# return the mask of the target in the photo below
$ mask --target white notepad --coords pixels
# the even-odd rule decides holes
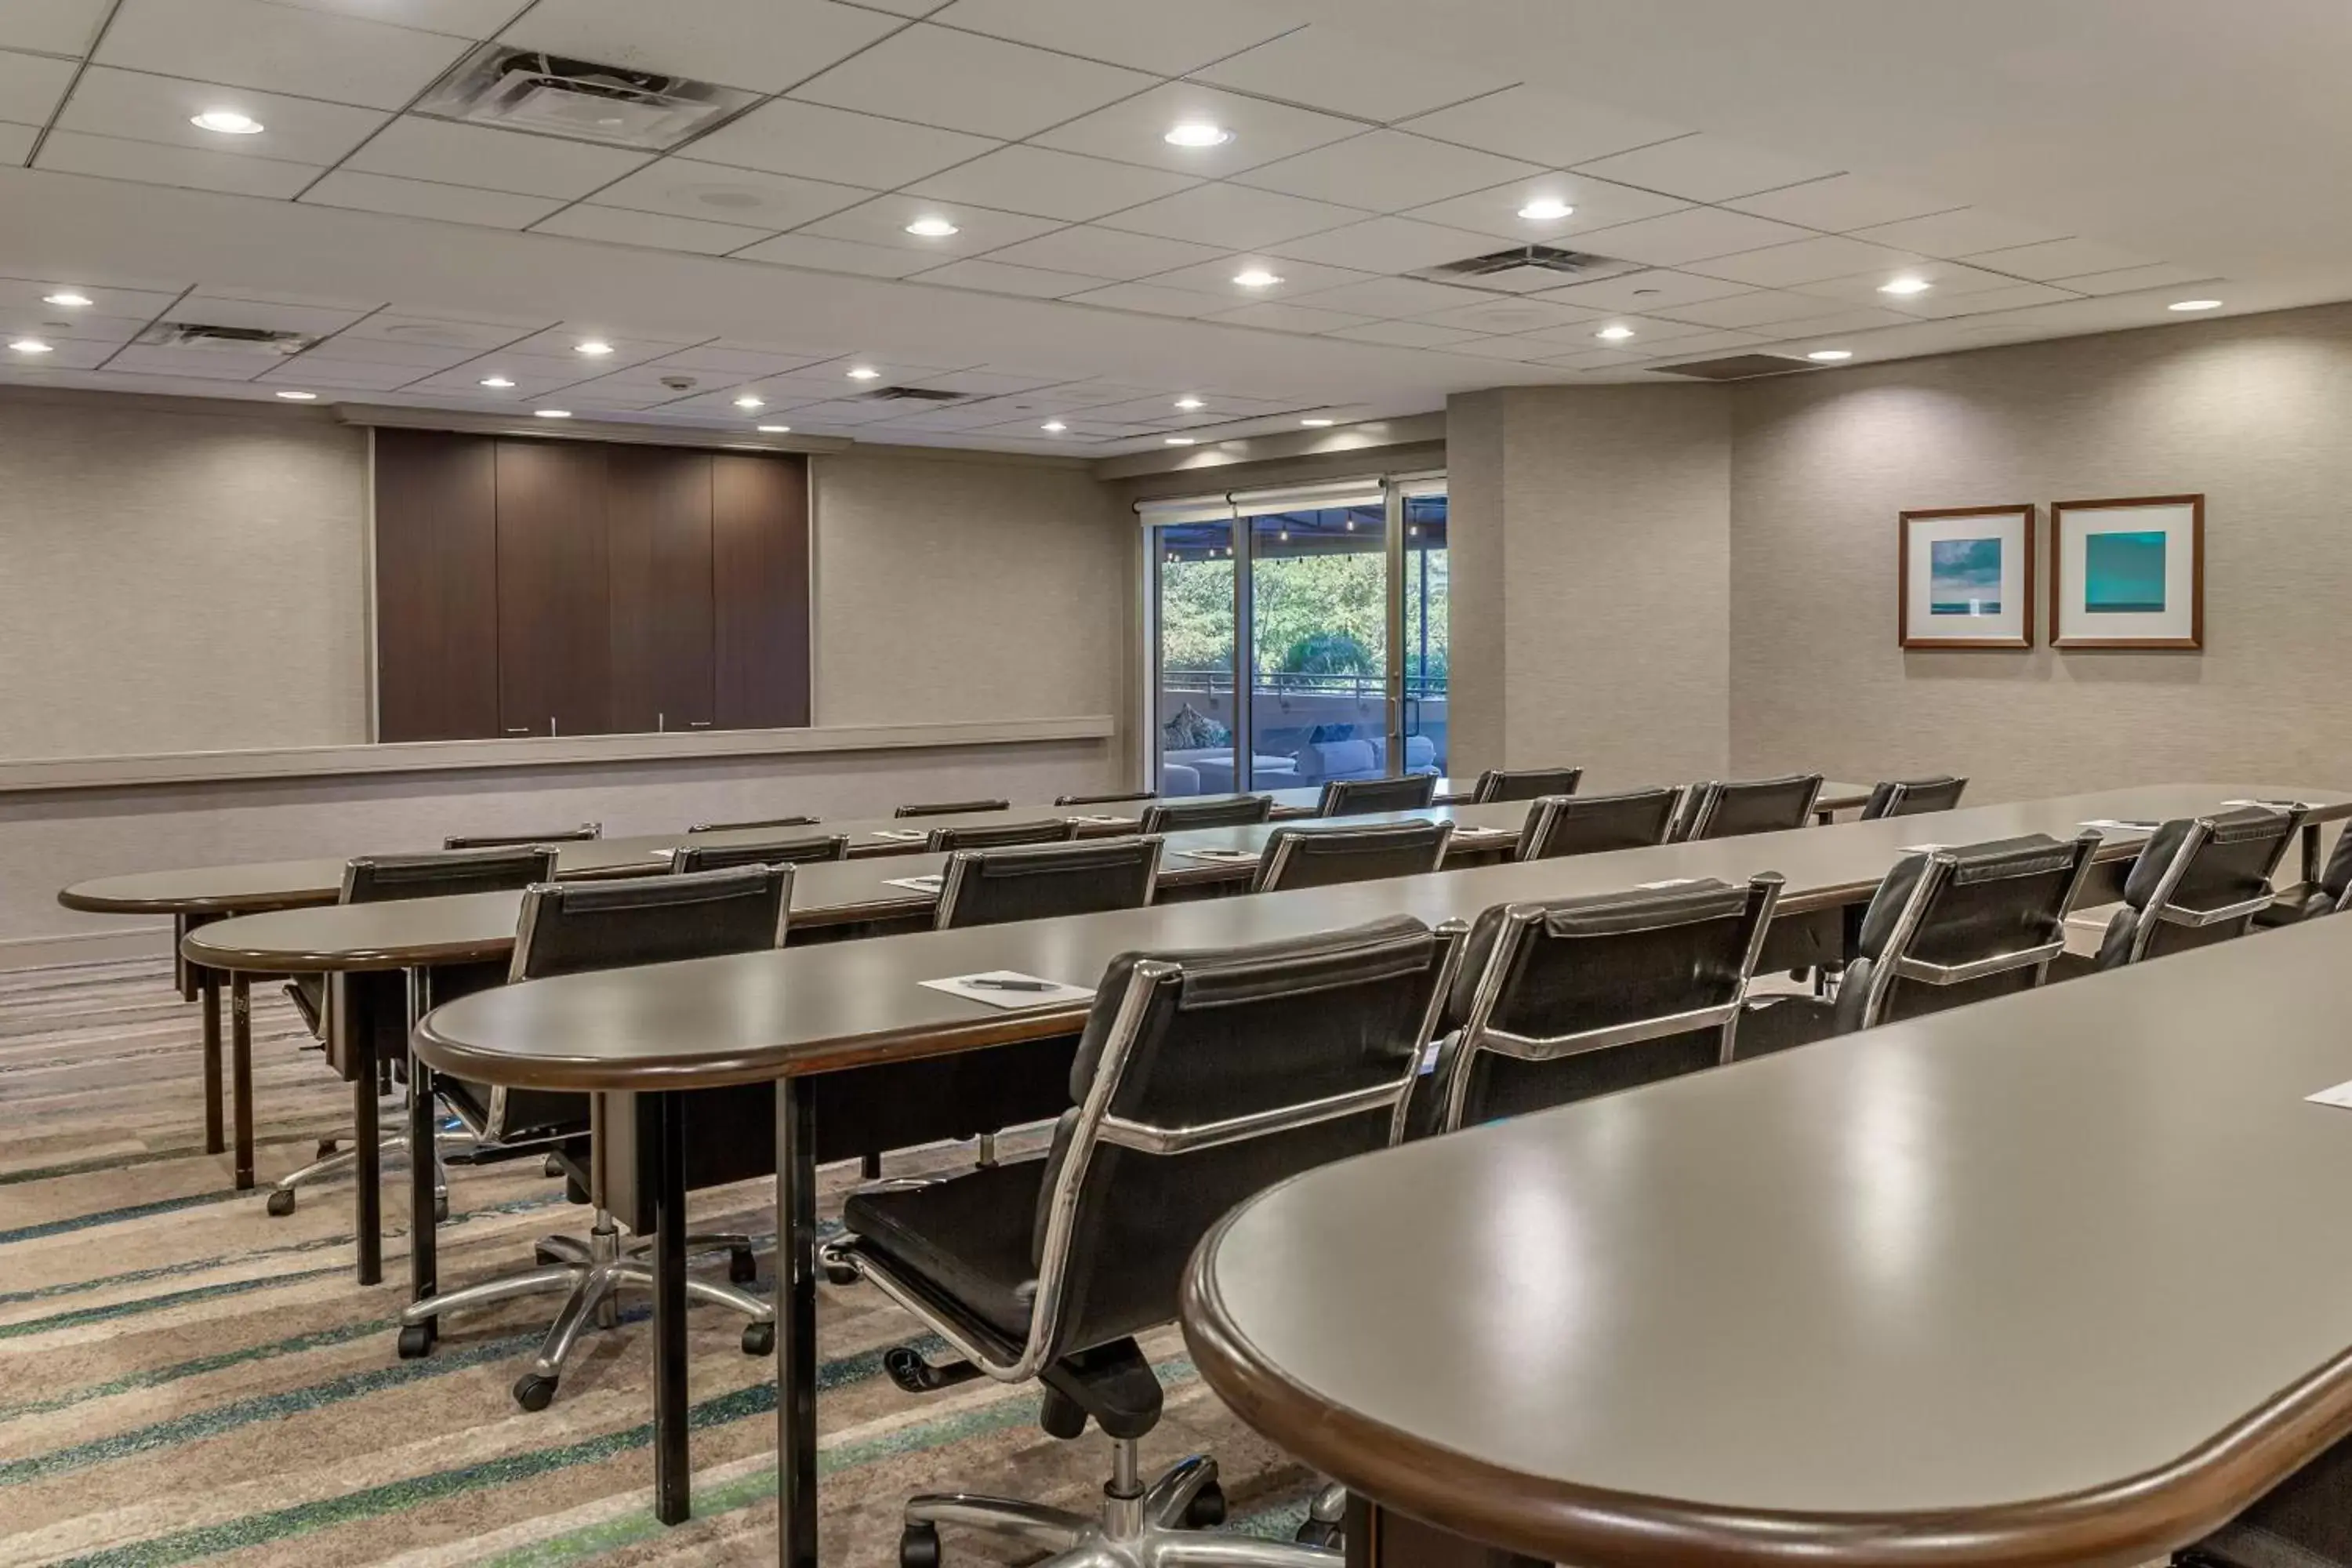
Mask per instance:
[[[1083,824],[1108,826],[1123,826],[1137,819],[1136,817],[1100,814],[1077,814],[1066,819]]]
[[[1090,1001],[1095,994],[1094,988],[1079,987],[1013,971],[992,971],[968,975],[922,981],[921,986],[1007,1010]]]
[[[870,831],[869,837],[897,842],[922,842],[928,840],[928,833],[922,830],[904,829],[878,829]]]
[[[2082,822],[2077,826],[2096,829],[2140,832],[2153,832],[2161,825],[2155,822],[2132,821],[2117,819],[2092,819]]]
[[[885,885],[913,891],[936,895],[943,889],[943,876],[940,874],[929,874],[886,879]]]
[[[2315,1092],[2305,1097],[2307,1102],[2332,1107],[2352,1109],[2352,1082],[2347,1082]]]
[[[1261,858],[1260,851],[1234,848],[1191,848],[1176,851],[1179,855],[1192,858],[1226,864],[1254,863]]]

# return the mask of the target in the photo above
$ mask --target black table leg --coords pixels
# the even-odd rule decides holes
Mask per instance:
[[[655,1447],[656,1518],[671,1526],[687,1521],[691,1513],[685,1242],[688,1227],[685,1201],[683,1104],[675,1092],[652,1095],[656,1130],[654,1219]]]
[[[351,1065],[354,1122],[354,1223],[359,1284],[373,1286],[382,1279],[382,1245],[381,1158],[376,1062],[372,1020],[358,1017],[354,1007],[354,1026],[347,1049]]]
[[[2321,824],[2308,821],[2301,829],[2302,881],[2306,888],[2317,888],[2323,870],[2321,857]]]
[[[409,1062],[409,1127],[411,1175],[410,1258],[412,1300],[421,1301],[437,1294],[436,1117],[431,1069],[412,1056]],[[437,1333],[437,1319],[427,1319],[421,1323],[428,1349]]]
[[[250,977],[240,971],[231,975],[231,1047],[235,1102],[235,1188],[240,1191],[250,1190],[255,1184],[254,1123]]]
[[[226,1150],[223,1093],[223,1046],[219,973],[208,968],[197,970],[195,975],[202,1016],[204,1090],[205,1100],[205,1152],[215,1155]]]
[[[815,1258],[815,1148],[813,1079],[802,1077],[785,1079],[776,1085],[777,1220],[776,1288],[778,1407],[779,1562],[782,1568],[817,1568]]]

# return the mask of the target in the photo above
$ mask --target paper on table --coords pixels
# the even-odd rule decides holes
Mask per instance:
[[[1261,858],[1260,851],[1236,848],[1183,848],[1176,853],[1188,858],[1223,863],[1244,863],[1255,862]]]
[[[1134,817],[1090,813],[1075,815],[1067,819],[1084,824],[1101,825],[1123,825],[1137,819]]]
[[[2161,825],[2155,822],[2116,819],[2090,819],[2077,824],[2084,827],[2144,832],[2152,832]]]
[[[1916,854],[1930,854],[1945,849],[1948,846],[1937,843],[1923,843],[1916,845],[1901,847],[1898,852],[1906,855]]]
[[[1637,890],[1658,890],[1694,884],[1698,879],[1671,879],[1649,882],[1635,885]]]
[[[968,975],[922,981],[921,986],[1003,1009],[1018,1009],[1052,1005],[1065,1005],[1091,999],[1095,994],[1093,988],[1079,987],[1013,971],[994,971]]]
[[[884,884],[919,892],[936,894],[941,891],[943,885],[943,877],[940,874],[928,874],[897,879],[887,879]]]
[[[2352,1082],[2347,1082],[2315,1092],[2305,1097],[2306,1102],[2339,1108],[2352,1109]]]
[[[927,840],[928,835],[926,831],[908,829],[878,829],[871,831],[869,836],[876,838],[899,842],[919,842]]]

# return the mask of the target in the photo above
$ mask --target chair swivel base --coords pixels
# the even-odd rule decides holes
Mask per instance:
[[[357,1150],[340,1145],[337,1139],[320,1140],[318,1159],[281,1179],[272,1189],[266,1201],[267,1213],[280,1218],[295,1211],[299,1188],[351,1173],[356,1167]],[[470,1132],[445,1131],[436,1134],[435,1220],[446,1221],[448,1211],[446,1172],[440,1153],[443,1145],[471,1151],[478,1142]],[[405,1152],[410,1142],[405,1132],[384,1135],[380,1143],[382,1156]]]
[[[652,1288],[651,1237],[621,1247],[616,1227],[600,1226],[586,1240],[561,1234],[541,1238],[533,1248],[538,1266],[412,1303],[402,1312],[398,1348],[404,1360],[429,1354],[436,1337],[436,1320],[444,1315],[538,1293],[566,1292],[567,1297],[530,1367],[511,1387],[518,1405],[528,1412],[546,1409],[555,1396],[564,1363],[587,1329],[615,1327],[617,1297],[622,1288]],[[739,1234],[689,1235],[685,1243],[688,1252],[728,1252],[730,1284],[689,1276],[685,1282],[688,1298],[728,1307],[750,1319],[740,1338],[743,1353],[759,1357],[773,1352],[774,1318],[772,1305],[739,1287],[757,1278],[750,1237]]]

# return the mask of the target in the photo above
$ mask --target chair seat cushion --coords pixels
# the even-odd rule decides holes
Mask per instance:
[[[1016,1342],[1027,1333],[1035,1296],[1036,1274],[1030,1249],[1045,1161],[1039,1158],[975,1170],[920,1188],[854,1194],[845,1207],[844,1225],[873,1252]]]
[[[1802,995],[1778,995],[1751,1002],[1741,1017],[1735,1036],[1735,1059],[1743,1060],[1825,1040],[1841,1033],[1833,1002]]]

